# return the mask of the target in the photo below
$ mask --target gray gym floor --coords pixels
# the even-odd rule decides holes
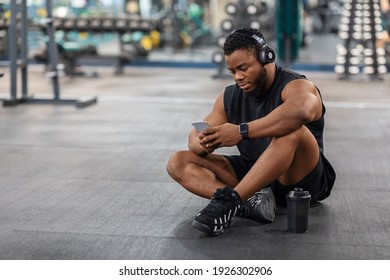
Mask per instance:
[[[236,259],[390,259],[390,186],[390,150],[388,142],[390,135],[390,78],[388,74],[383,82],[361,81],[339,81],[336,74],[318,72],[306,73],[321,89],[327,110],[325,141],[325,153],[334,166],[338,175],[332,196],[310,210],[309,231],[304,234],[292,234],[287,232],[285,209],[279,209],[275,223],[262,224],[236,217],[231,227],[219,237],[207,237],[191,227],[192,218],[209,202],[185,191],[167,176],[165,166],[169,155],[177,149],[185,149],[191,121],[200,119],[210,110],[216,95],[232,80],[211,78],[215,71],[210,69],[138,68],[128,67],[123,76],[114,76],[111,68],[98,69],[99,78],[61,78],[61,97],[94,95],[98,96],[98,104],[81,109],[71,105],[44,105],[32,104],[0,108],[0,259]],[[51,97],[51,82],[42,76],[41,68],[32,68],[29,75],[29,91],[37,96],[41,94]],[[4,99],[9,94],[9,77],[7,73],[0,81],[0,91]],[[233,148],[221,152],[236,152]]]

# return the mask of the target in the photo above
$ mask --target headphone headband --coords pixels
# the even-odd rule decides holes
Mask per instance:
[[[232,32],[231,31],[231,35],[235,33],[238,33],[252,38],[261,46],[267,45],[265,40],[261,37],[254,33],[248,30],[242,29],[237,29]]]
[[[266,43],[264,39],[260,37],[255,34],[254,33],[251,37],[255,39],[260,45],[266,45]]]

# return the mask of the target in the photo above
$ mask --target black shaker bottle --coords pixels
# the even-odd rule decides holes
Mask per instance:
[[[308,221],[310,204],[311,196],[308,191],[305,191],[301,188],[295,188],[294,191],[290,191],[287,196],[287,226],[289,232],[298,233],[305,233],[308,229]]]

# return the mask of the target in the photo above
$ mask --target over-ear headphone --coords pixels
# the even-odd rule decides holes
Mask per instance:
[[[238,30],[234,30],[231,34],[238,33],[252,38],[257,42],[260,47],[259,53],[258,54],[258,58],[259,60],[263,65],[274,62],[276,57],[274,50],[267,45],[264,39],[254,33],[253,33],[248,30],[240,29],[236,29]]]

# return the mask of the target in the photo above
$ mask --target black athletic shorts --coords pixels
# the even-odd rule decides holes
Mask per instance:
[[[329,197],[334,184],[336,176],[335,172],[332,166],[322,153],[320,153],[320,157],[318,162],[314,169],[304,178],[299,183],[289,186],[282,185],[278,180],[276,180],[270,184],[274,194],[276,202],[279,205],[286,206],[286,197],[288,193],[296,187],[299,187],[309,192],[311,196],[311,204]],[[229,160],[234,170],[239,181],[241,181],[254,164],[254,162],[246,161],[239,155],[226,155],[225,157]]]

